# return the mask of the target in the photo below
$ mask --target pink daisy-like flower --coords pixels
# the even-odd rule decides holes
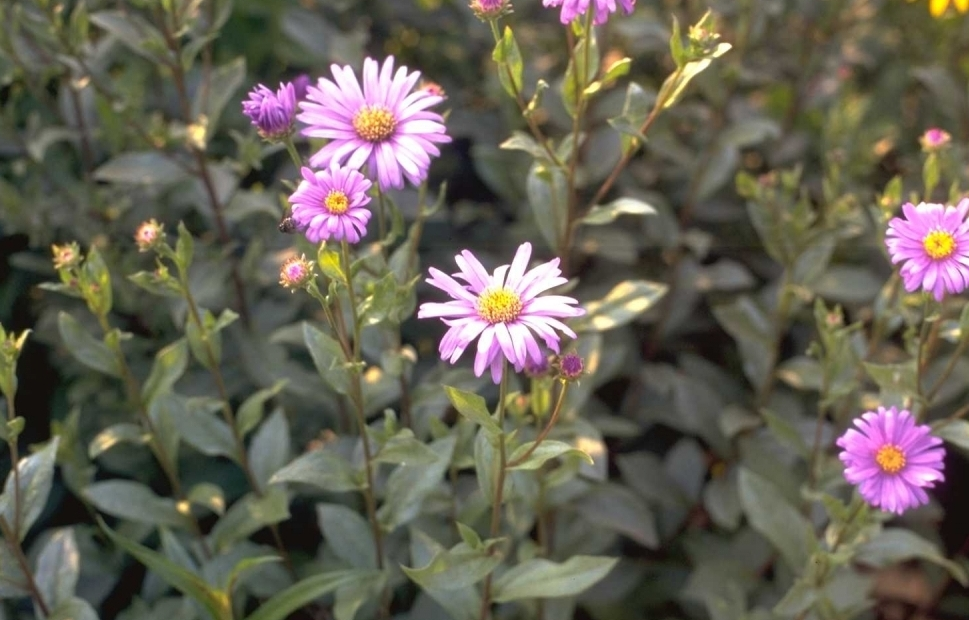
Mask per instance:
[[[535,335],[540,337],[548,348],[558,353],[560,337],[556,330],[573,338],[577,335],[558,319],[583,315],[584,310],[574,306],[578,301],[569,297],[554,295],[538,296],[544,292],[567,282],[558,267],[558,258],[526,271],[531,255],[532,245],[526,242],[519,247],[511,264],[500,266],[490,275],[472,253],[466,250],[454,258],[460,270],[452,277],[432,267],[428,283],[448,293],[454,300],[442,303],[423,303],[419,309],[418,318],[441,318],[450,328],[441,340],[439,351],[442,359],[455,363],[470,344],[479,338],[473,371],[479,377],[490,366],[493,381],[499,384],[505,359],[520,373],[529,361],[537,365],[545,361]]]
[[[615,12],[620,4],[627,16],[633,12],[636,0],[543,0],[543,6],[548,7],[562,7],[560,17],[561,24],[570,24],[577,16],[584,15],[590,8],[594,11],[593,20],[593,25],[601,25],[607,21],[610,14]]]
[[[881,509],[899,514],[906,510],[928,503],[928,496],[923,489],[934,487],[936,482],[944,480],[943,472],[945,451],[941,446],[942,440],[932,435],[929,425],[917,425],[910,411],[879,407],[877,412],[869,411],[854,420],[856,428],[848,429],[836,442],[843,450],[839,456],[845,467],[845,479],[856,486],[866,502]]]
[[[306,100],[299,103],[302,112],[296,117],[308,126],[302,132],[306,136],[330,139],[328,143],[310,158],[310,165],[322,168],[336,162],[357,169],[367,164],[371,174],[375,175],[382,190],[404,187],[404,177],[417,186],[426,178],[432,155],[437,156],[441,154],[435,143],[445,143],[451,140],[446,134],[442,116],[427,109],[441,102],[443,98],[421,89],[411,92],[420,78],[420,72],[408,72],[407,67],[400,67],[394,74],[394,58],[390,55],[380,67],[375,59],[368,58],[364,61],[362,88],[350,66],[331,66],[334,82],[321,77],[317,85],[308,86]]]
[[[932,203],[920,203],[917,207],[908,202],[902,207],[905,218],[894,218],[890,221],[886,235],[886,245],[893,263],[903,262],[900,271],[906,290],[912,292],[921,288],[932,293],[940,302],[945,294],[959,294],[969,286],[969,222],[965,221],[969,209],[969,199],[964,199],[955,207]]]
[[[297,228],[302,231],[310,242],[318,243],[322,240],[334,239],[357,243],[366,233],[366,227],[372,215],[370,210],[365,207],[372,199],[366,194],[373,184],[357,170],[341,167],[335,161],[329,168],[315,172],[305,166],[301,170],[303,180],[289,199],[292,206],[291,217]]]

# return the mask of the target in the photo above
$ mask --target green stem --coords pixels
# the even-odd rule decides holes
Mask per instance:
[[[497,406],[497,423],[501,431],[498,441],[499,460],[498,467],[498,472],[492,507],[489,535],[492,539],[497,538],[499,533],[505,481],[508,467],[505,442],[506,438],[504,431],[505,403],[507,399],[508,383],[508,365],[506,360],[503,364],[499,390],[499,398]],[[490,614],[492,587],[492,573],[488,573],[484,582],[481,607],[479,616],[481,620],[487,620]]]
[[[546,438],[556,423],[567,393],[569,385],[568,381],[562,381],[558,397],[552,413],[546,425],[539,434],[533,444],[524,454],[508,463],[507,467],[512,468],[524,463],[535,451]]]
[[[933,383],[926,396],[926,402],[930,403],[936,395],[955,368],[956,365],[969,346],[969,334],[960,334],[960,340],[942,373],[937,380]],[[918,385],[921,386],[920,380]]]
[[[98,314],[97,318],[106,341],[110,342],[110,346],[118,364],[129,401],[135,406],[142,422],[150,436],[148,445],[171,486],[173,494],[180,504],[188,505],[173,461],[159,438],[157,430],[148,412],[142,397],[140,387],[127,362],[125,355],[116,339],[107,337],[112,331],[105,314]],[[185,514],[205,556],[210,558],[211,552],[202,533],[201,526],[189,509]]]
[[[384,566],[383,553],[383,536],[377,516],[377,508],[375,495],[373,457],[367,432],[366,417],[364,406],[361,371],[361,348],[360,341],[361,327],[358,314],[351,269],[352,265],[349,245],[344,239],[341,243],[341,253],[352,322],[353,338],[351,345],[345,347],[345,353],[349,353],[348,361],[351,367],[351,398],[363,449],[367,487],[363,490],[363,494],[374,541],[377,569],[382,570]],[[380,596],[380,618],[389,618],[390,594],[386,588]],[[346,339],[346,328],[341,319],[340,325]]]
[[[782,276],[778,293],[777,311],[774,317],[773,332],[767,367],[767,373],[759,390],[756,401],[758,410],[766,404],[773,390],[775,370],[780,354],[780,346],[784,331],[784,327],[789,313],[792,296],[789,291],[790,281],[790,270],[785,268]]]
[[[18,538],[15,538],[15,534],[10,525],[2,515],[0,515],[0,531],[7,541],[17,563],[27,582],[21,585],[25,586],[29,593],[36,603],[42,615],[46,618],[50,616],[50,609],[46,603],[30,569],[29,564],[21,546]]]
[[[188,306],[190,319],[200,333],[208,368],[216,385],[220,399],[223,418],[231,431],[235,446],[237,461],[243,472],[251,489],[257,497],[263,497],[264,493],[252,469],[244,439],[236,422],[223,376],[206,328],[203,323],[197,303],[191,291],[186,270],[175,260],[183,296]],[[290,556],[283,543],[277,524],[268,525],[276,547],[288,571],[296,580],[298,577]]]
[[[290,157],[297,169],[300,170],[304,164],[296,148],[291,136],[287,136],[284,142],[285,146]]]
[[[20,516],[22,503],[21,492],[21,487],[19,467],[19,455],[18,438],[12,435],[8,429],[8,446],[11,456],[11,469],[14,480],[14,485],[13,489],[14,497],[14,522],[12,527],[15,541],[20,541]],[[12,422],[16,418],[15,399],[15,393],[7,395],[7,418],[8,422]]]

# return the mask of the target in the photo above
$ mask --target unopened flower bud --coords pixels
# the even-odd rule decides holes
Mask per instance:
[[[282,83],[276,93],[262,84],[257,85],[249,94],[249,98],[242,102],[243,111],[257,129],[260,136],[269,141],[279,141],[291,135],[295,126],[296,104],[297,100],[294,83]]]
[[[140,252],[144,252],[154,248],[164,239],[164,227],[153,218],[139,225],[134,235],[135,242]]]
[[[64,245],[52,245],[53,265],[56,270],[68,269],[79,266],[81,259],[81,255],[79,246],[75,241]]]
[[[475,16],[484,21],[490,21],[501,17],[511,12],[512,8],[511,3],[507,0],[471,0],[469,6]]]
[[[280,284],[284,287],[293,290],[303,288],[310,282],[314,275],[314,262],[306,260],[305,255],[297,257],[293,257],[289,259],[282,265],[280,273]]]
[[[584,366],[582,358],[576,353],[570,352],[560,357],[558,365],[559,369],[559,374],[561,378],[567,381],[574,381],[581,377],[583,373]]]
[[[443,99],[447,98],[444,88],[438,83],[428,80],[421,80],[418,88],[434,96],[440,97]]]
[[[947,132],[939,128],[929,128],[920,138],[920,143],[924,152],[928,153],[937,152],[948,147],[951,141],[951,135]]]

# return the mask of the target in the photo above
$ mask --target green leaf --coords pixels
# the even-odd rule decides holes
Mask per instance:
[[[130,423],[119,423],[102,430],[90,443],[88,449],[88,457],[93,460],[119,443],[129,443],[137,445],[144,445],[150,441],[150,434],[144,431],[139,425]]]
[[[632,60],[628,57],[624,57],[613,62],[606,70],[601,80],[604,86],[608,86],[620,78],[628,74],[630,70]]]
[[[792,449],[801,457],[807,459],[810,457],[810,450],[798,430],[786,419],[765,408],[761,410],[761,414],[772,433],[782,444]]]
[[[601,300],[588,302],[584,306],[586,314],[572,322],[572,326],[575,331],[589,331],[604,332],[625,325],[651,308],[666,292],[668,287],[664,284],[640,280],[627,280],[617,285]]]
[[[333,609],[334,620],[354,620],[357,612],[364,603],[380,600],[381,595],[387,584],[388,572],[374,571],[371,575],[361,578],[353,583],[342,586],[335,593]]]
[[[503,558],[499,553],[492,553],[485,549],[477,550],[471,549],[463,541],[450,550],[438,552],[426,566],[419,568],[401,567],[405,574],[417,584],[426,589],[455,590],[471,586],[483,579],[499,565]]]
[[[89,21],[114,36],[131,51],[156,63],[170,56],[165,49],[164,38],[160,31],[149,22],[134,12],[113,10],[111,11],[98,11],[89,15]]]
[[[80,557],[72,528],[66,528],[55,531],[45,544],[38,557],[36,570],[34,576],[42,598],[50,607],[55,608],[70,602],[73,597],[79,574]]]
[[[559,169],[543,162],[543,160],[536,160],[530,168],[526,181],[526,192],[535,222],[544,240],[553,251],[557,251],[565,237],[568,223],[568,188],[565,174]]]
[[[222,111],[229,102],[234,100],[234,96],[246,77],[246,65],[245,58],[240,56],[225,64],[214,68],[211,72],[207,87],[198,89],[192,105],[192,116],[194,120],[198,120],[201,114],[206,116],[210,134],[215,131]]]
[[[609,124],[622,135],[623,147],[623,152],[628,152],[647,140],[640,130],[649,115],[655,99],[655,95],[646,93],[638,83],[631,82],[627,88],[623,109],[620,115],[608,120]]]
[[[813,527],[797,509],[789,504],[786,499],[770,481],[745,468],[740,468],[738,481],[741,504],[752,528],[766,537],[779,552],[791,569],[798,572],[804,568],[810,555],[808,540],[813,534]]]
[[[261,487],[265,487],[271,477],[290,460],[290,433],[286,417],[281,409],[276,409],[254,434],[249,449],[249,461],[253,475]]]
[[[509,150],[520,150],[529,153],[533,158],[541,160],[547,160],[548,156],[544,148],[533,138],[529,134],[519,130],[514,130],[509,138],[500,144],[498,148]]]
[[[234,592],[236,584],[240,577],[253,570],[268,563],[281,562],[283,558],[278,555],[263,555],[254,557],[247,557],[236,563],[225,577],[223,588],[224,591],[230,594]]]
[[[656,212],[655,208],[644,202],[633,198],[623,197],[605,205],[596,205],[583,217],[579,220],[581,224],[590,225],[603,225],[608,224],[614,221],[621,215],[654,215]]]
[[[235,441],[230,427],[202,402],[197,400],[188,400],[173,394],[160,396],[157,400],[160,408],[172,421],[182,439],[198,451],[208,456],[226,456],[233,459],[237,458]]]
[[[365,484],[358,473],[346,459],[332,449],[322,448],[306,452],[275,473],[270,479],[270,484],[292,482],[308,484],[330,492],[338,492],[353,491],[365,488]]]
[[[179,221],[177,232],[178,232],[175,250],[176,259],[182,269],[187,271],[193,262],[194,256],[194,238],[182,221]]]
[[[602,528],[617,532],[650,549],[659,549],[660,543],[655,517],[651,508],[643,499],[628,488],[614,483],[603,483],[597,485],[587,494],[574,504],[575,509],[591,527]]]
[[[266,526],[284,521],[290,517],[288,495],[285,489],[279,486],[269,486],[261,497],[252,492],[234,503],[213,528],[210,535],[214,548],[220,551],[229,549],[232,545],[248,537]]]
[[[236,417],[236,425],[240,436],[245,437],[249,431],[256,427],[262,419],[265,403],[270,399],[276,396],[288,382],[287,380],[279,380],[270,387],[262,389],[254,393],[245,400],[239,408]]]
[[[355,511],[341,504],[329,504],[321,503],[316,506],[319,525],[328,546],[335,555],[354,568],[376,569],[376,554],[372,529],[368,521]]]
[[[378,519],[386,531],[390,531],[420,515],[423,502],[430,493],[442,483],[442,479],[450,464],[457,438],[452,435],[430,443],[428,447],[437,454],[437,462],[424,465],[399,465],[387,480],[385,501],[378,511]]]
[[[59,439],[56,435],[44,448],[25,458],[21,459],[17,467],[19,475],[20,489],[20,502],[19,511],[15,515],[14,489],[15,478],[12,471],[8,475],[0,501],[0,513],[13,529],[18,523],[20,542],[25,538],[30,528],[44,509],[51,489]]]
[[[605,577],[618,562],[618,558],[576,555],[561,563],[538,558],[522,562],[502,575],[495,581],[493,600],[498,603],[531,598],[554,598],[578,595]]]
[[[969,584],[969,577],[962,566],[946,558],[937,546],[909,530],[901,528],[889,528],[882,531],[878,536],[858,547],[854,558],[857,562],[879,568],[914,559],[926,560],[945,568],[955,580],[965,587]]]
[[[133,152],[129,151],[116,156],[95,170],[93,175],[96,180],[112,183],[136,185],[155,185],[166,186],[187,179],[187,173],[169,158],[156,151]]]
[[[156,355],[149,377],[145,381],[142,391],[144,402],[149,403],[160,393],[170,391],[174,384],[185,372],[188,362],[188,346],[185,339],[180,339],[160,350]]]
[[[564,456],[575,456],[592,465],[594,461],[589,454],[567,443],[554,440],[544,440],[524,461],[509,469],[516,470],[536,470],[542,466],[551,459]],[[531,448],[536,442],[532,441],[522,445],[514,451],[508,459],[509,463],[515,462]]]
[[[580,101],[589,94],[593,94],[601,88],[601,84],[591,88],[587,93],[587,88],[593,81],[599,69],[599,53],[594,30],[590,30],[586,35],[581,37],[575,46],[561,84],[562,92],[562,101],[568,113],[574,117]]]
[[[459,413],[481,427],[491,437],[498,437],[503,432],[489,411],[483,398],[476,394],[445,385],[444,389],[451,403]]]
[[[99,620],[97,613],[89,603],[82,599],[73,596],[50,611],[51,613],[46,620]]]
[[[213,620],[231,620],[231,606],[227,596],[211,587],[199,576],[176,564],[159,553],[130,540],[111,530],[100,517],[96,517],[98,524],[109,538],[173,587],[196,600],[210,615]]]
[[[731,49],[731,45],[727,43],[720,43],[714,51],[710,53],[709,57],[691,61],[684,65],[680,74],[671,74],[664,83],[661,89],[666,95],[663,102],[663,109],[667,109],[679,101],[690,81],[705,70],[711,64],[712,60],[722,55]]]
[[[337,341],[325,333],[310,324],[303,322],[303,329],[304,340],[319,374],[324,381],[333,389],[339,393],[344,395],[349,394],[351,375],[347,367],[342,349]]]
[[[192,486],[187,495],[186,498],[190,503],[206,507],[216,514],[222,516],[225,511],[226,503],[222,489],[216,485],[211,483],[203,482]]]
[[[173,499],[159,497],[145,485],[127,480],[110,480],[90,484],[84,491],[86,499],[102,512],[121,518],[152,525],[163,525],[184,528],[188,527],[187,518],[178,511]]]
[[[104,343],[96,339],[87,332],[74,317],[62,310],[58,316],[58,327],[61,338],[65,346],[75,359],[90,368],[113,377],[122,377],[116,356]]]
[[[374,462],[380,463],[403,464],[429,464],[437,461],[437,454],[425,444],[414,437],[414,433],[409,429],[402,429],[387,440],[374,457]]]
[[[280,592],[265,602],[254,612],[244,620],[285,620],[294,612],[315,600],[340,588],[372,577],[374,571],[356,570],[341,570],[316,574],[302,580]]]
[[[517,93],[521,93],[524,67],[522,57],[518,46],[511,28],[506,25],[502,38],[495,47],[492,56],[493,60],[499,65],[498,70],[499,79],[506,93],[513,98],[517,97]]]
[[[771,321],[761,306],[753,299],[746,295],[740,295],[730,302],[717,304],[712,307],[713,314],[717,321],[737,343],[743,363],[744,373],[754,386],[761,386],[771,370],[769,366],[773,341]]]

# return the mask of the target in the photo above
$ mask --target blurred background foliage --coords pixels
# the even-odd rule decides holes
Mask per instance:
[[[966,617],[969,600],[944,574],[965,577],[969,510],[959,482],[967,470],[961,454],[952,450],[937,502],[903,517],[889,538],[855,537],[853,514],[819,497],[849,498],[832,441],[858,412],[875,404],[908,402],[920,300],[901,292],[882,247],[883,223],[904,199],[955,198],[968,187],[965,144],[969,137],[969,20],[953,11],[934,19],[926,3],[895,0],[640,0],[631,16],[616,15],[598,31],[602,67],[628,55],[630,74],[602,91],[591,105],[578,176],[579,193],[589,200],[617,163],[623,138],[609,119],[648,112],[674,63],[669,50],[672,23],[693,24],[712,8],[718,33],[733,48],[692,81],[681,102],[661,113],[609,196],[647,202],[656,212],[579,228],[568,261],[581,301],[599,300],[621,282],[653,281],[647,312],[623,313],[614,329],[585,329],[578,343],[590,366],[565,418],[596,464],[581,468],[582,485],[550,498],[555,558],[587,553],[621,556],[619,566],[577,601],[505,609],[504,617],[681,618],[751,618]],[[57,319],[64,309],[92,334],[98,327],[79,302],[36,286],[54,280],[49,245],[71,241],[99,250],[113,277],[112,323],[132,335],[124,346],[135,375],[147,377],[158,349],[178,338],[188,309],[181,301],[161,303],[122,276],[155,267],[131,240],[138,223],[155,216],[173,232],[181,220],[197,240],[190,284],[199,304],[217,316],[228,307],[242,316],[223,336],[223,373],[234,405],[262,387],[289,424],[279,463],[341,436],[348,427],[337,394],[314,371],[297,321],[314,315],[313,302],[277,286],[278,265],[293,250],[314,251],[276,230],[295,170],[283,147],[262,144],[238,105],[251,85],[328,74],[330,62],[361,67],[363,57],[391,55],[445,88],[451,143],[431,168],[430,192],[443,191],[443,207],[427,221],[419,250],[421,264],[445,267],[462,248],[502,263],[523,239],[541,247],[548,223],[528,185],[530,154],[500,145],[525,123],[495,77],[492,34],[460,0],[87,0],[5,0],[0,6],[0,318],[7,330],[33,329],[20,364],[19,413],[26,418],[23,447],[60,435],[59,467],[49,500],[24,545],[35,557],[54,533],[72,526],[81,558],[76,593],[107,618],[188,618],[203,614],[108,544],[82,491],[90,482],[126,477],[165,495],[169,489],[148,452],[123,444],[89,459],[88,446],[103,430],[128,418],[123,389],[68,354]],[[438,387],[444,381],[496,395],[468,372],[441,368],[435,355],[439,326],[406,321],[390,350],[380,338],[364,344],[387,371],[372,381],[372,414],[410,399],[415,436],[429,443],[440,420],[455,422]],[[542,78],[552,86],[534,121],[556,140],[570,134],[572,121],[557,92],[567,61],[559,15],[536,0],[515,0],[511,23],[524,58],[526,96]],[[342,557],[318,526],[317,495],[295,497],[278,532],[305,575]],[[194,444],[179,454],[184,487],[211,482],[230,505],[248,491],[243,474],[228,458],[210,458]],[[943,419],[966,399],[969,364],[962,358],[930,404],[929,420]],[[933,125],[951,132],[954,144],[937,161],[939,182],[928,190],[919,136]],[[394,613],[427,619],[455,615],[397,580]],[[168,2],[189,15],[178,59],[154,19]],[[289,582],[285,571],[275,565],[244,581],[251,597],[264,600]],[[938,352],[950,351],[960,336],[959,301],[939,309]],[[205,368],[191,366],[177,382],[180,394],[199,397],[213,391]],[[258,527],[226,539],[226,548],[273,545],[269,532]],[[143,522],[117,521],[124,535],[162,546]],[[408,223],[416,217],[417,190],[394,193]],[[0,617],[28,617],[30,602],[12,597]],[[924,371],[930,380],[941,376],[949,358],[940,354]],[[217,521],[211,512],[200,519],[206,531]],[[436,548],[428,542],[408,566]],[[467,471],[456,484],[474,486]],[[850,540],[852,555],[836,554]]]

